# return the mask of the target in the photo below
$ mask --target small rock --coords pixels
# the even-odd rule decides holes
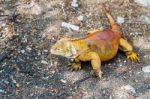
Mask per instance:
[[[48,18],[52,17],[52,11],[47,11],[45,15],[44,13],[44,18]]]
[[[79,6],[77,2],[77,0],[72,0],[71,5],[72,7],[77,8]]]
[[[147,51],[145,50],[149,51],[150,49],[150,42],[146,41],[146,38],[137,38],[133,39],[133,45],[141,49],[142,50]]]
[[[141,15],[140,18],[141,21],[148,23],[150,23],[150,18],[144,15]]]
[[[16,83],[16,87],[20,88],[18,87],[20,87],[19,83]]]
[[[67,81],[63,79],[59,80],[63,83],[66,83]]]
[[[41,14],[43,9],[42,10],[42,6],[41,8],[38,4],[35,4],[32,8],[31,10],[32,14],[38,15]]]
[[[12,0],[5,0],[6,2],[10,2]]]
[[[2,89],[0,89],[0,93],[4,93],[6,92]]]
[[[149,62],[150,60],[150,55],[146,55],[143,57],[145,61]]]
[[[63,22],[62,22],[61,26],[66,28],[71,29],[77,31],[79,31],[79,27],[75,25],[69,23]]]
[[[47,66],[48,62],[44,60],[43,60],[41,62],[42,64],[46,64]]]
[[[56,73],[54,72],[56,71],[51,71],[52,74]]]
[[[38,54],[38,56],[42,54],[39,52],[38,52],[37,56]]]
[[[145,66],[147,67],[143,67],[142,70],[144,73],[150,73],[150,66]]]
[[[6,26],[6,23],[2,23],[1,26],[4,27]]]
[[[150,95],[150,90],[148,90],[148,91],[143,94],[142,94],[138,97],[135,99],[149,99]]]
[[[120,16],[117,17],[117,22],[120,24],[124,23],[124,18]]]
[[[45,50],[43,51],[47,53],[48,51],[49,50]]]
[[[9,84],[9,82],[5,80],[4,81],[5,84]]]
[[[33,50],[28,46],[25,48],[29,51]]]
[[[112,98],[110,99],[135,99],[135,96],[129,93],[127,90],[118,88],[114,90],[112,94]]]
[[[150,4],[150,0],[136,0],[134,1],[144,6],[149,6]]]
[[[58,62],[56,61],[52,64],[55,66],[59,65],[58,64]]]
[[[24,52],[25,54],[25,50],[21,50],[22,55]]]
[[[122,86],[121,89],[123,89],[127,91],[129,91],[135,94],[136,93],[135,88],[130,85],[124,85],[126,86]]]
[[[76,18],[80,21],[83,21],[84,20],[84,16],[81,15]]]

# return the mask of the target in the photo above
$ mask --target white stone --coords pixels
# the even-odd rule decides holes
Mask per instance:
[[[130,85],[124,85],[126,86],[122,86],[121,89],[123,89],[127,91],[129,91],[133,93],[136,93],[135,88]]]
[[[61,26],[66,28],[71,29],[77,31],[79,31],[79,27],[75,25],[69,23],[63,22],[62,22]]]
[[[76,18],[80,21],[83,21],[84,17],[81,15]]]
[[[63,79],[59,80],[63,83],[66,83],[67,81]]]
[[[38,15],[41,14],[43,9],[41,9],[43,8],[38,5],[34,5],[34,6],[31,10],[32,14]]]
[[[141,15],[140,18],[141,21],[148,23],[150,23],[150,18],[144,15]]]
[[[0,93],[4,93],[5,91],[1,89],[0,88]]]
[[[21,50],[21,53],[25,53],[25,50]]]
[[[121,24],[124,23],[124,18],[120,16],[118,16],[117,19],[117,23]]]
[[[145,66],[147,67],[143,67],[142,70],[142,71],[146,73],[150,73],[150,66]]]
[[[149,6],[150,4],[150,0],[136,0],[134,1],[144,6]]]
[[[25,48],[30,51],[33,50],[28,46]]]
[[[42,60],[41,63],[44,64],[48,64],[48,62],[44,60]]]
[[[138,38],[133,40],[133,45],[140,48],[140,49],[145,50],[150,50],[150,42],[146,41],[146,39],[142,38]]]
[[[56,71],[51,71],[52,74],[56,73],[54,72]]]
[[[77,0],[72,0],[71,5],[73,7],[77,8],[78,7]]]
[[[48,52],[48,50],[44,50],[44,52]]]

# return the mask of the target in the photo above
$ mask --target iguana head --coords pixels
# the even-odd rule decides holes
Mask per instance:
[[[67,38],[63,38],[61,39],[54,44],[51,48],[51,54],[53,54],[63,56],[69,58],[73,58],[74,56],[74,54],[75,56],[77,52],[75,47],[71,41]]]

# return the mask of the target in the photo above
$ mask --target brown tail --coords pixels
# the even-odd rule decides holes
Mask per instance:
[[[107,17],[112,28],[112,30],[119,30],[120,32],[120,29],[118,25],[110,14],[108,10],[107,8],[106,10],[106,7],[103,1],[104,0],[100,0],[101,2],[102,8],[104,12]]]

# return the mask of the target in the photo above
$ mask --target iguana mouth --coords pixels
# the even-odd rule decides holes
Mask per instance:
[[[50,51],[51,54],[54,54],[54,50],[52,48]]]

